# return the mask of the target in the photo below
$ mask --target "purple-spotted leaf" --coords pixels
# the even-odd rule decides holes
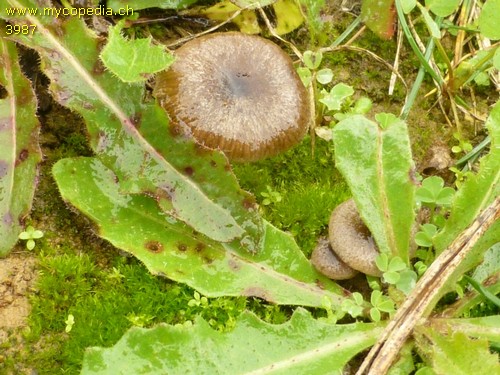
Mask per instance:
[[[313,319],[309,313],[302,309],[298,309],[289,321],[280,325],[274,325],[263,322],[247,311],[236,320],[234,331],[222,333],[213,330],[203,318],[198,317],[193,325],[161,325],[151,329],[131,328],[112,348],[91,348],[85,353],[81,375],[113,374],[118,375],[146,373],[151,374],[335,374],[341,374],[344,367],[351,358],[374,343],[382,330],[381,324],[369,323],[358,323],[343,325],[334,325]]]
[[[35,186],[37,164],[41,158],[41,154],[38,143],[39,123],[36,116],[37,102],[29,80],[22,75],[19,65],[15,44],[8,41],[4,38],[0,38],[0,256],[6,255],[17,241],[19,235],[22,230],[21,225],[23,218],[30,212]]]
[[[81,114],[85,121],[89,133],[91,146],[102,163],[112,170],[116,177],[122,194],[144,194],[153,197],[163,212],[170,217],[182,221],[194,230],[215,241],[226,242],[236,241],[251,252],[257,252],[262,245],[263,223],[258,213],[252,196],[240,189],[225,157],[221,153],[203,148],[169,128],[167,115],[151,100],[145,100],[146,95],[144,85],[130,85],[122,82],[104,68],[99,59],[101,44],[99,40],[85,25],[82,19],[75,17],[55,17],[43,15],[43,8],[52,5],[48,0],[6,0],[11,7],[21,9],[27,8],[39,10],[37,14],[8,15],[0,8],[0,17],[6,18],[12,24],[28,24],[36,26],[36,31],[31,35],[17,34],[13,39],[40,52],[43,72],[51,79],[50,89],[58,102]],[[143,55],[146,62],[149,56]]]
[[[303,305],[321,307],[326,297],[334,306],[338,306],[344,298],[341,288],[316,272],[291,237],[266,223],[263,247],[259,253],[253,255],[244,250],[237,242],[223,244],[212,240],[195,231],[184,223],[164,214],[150,197],[143,195],[123,194],[115,174],[96,158],[73,158],[60,160],[54,165],[53,172],[63,199],[70,202],[97,224],[99,235],[117,247],[131,253],[141,260],[152,273],[163,275],[173,280],[187,284],[209,297],[226,295],[235,296],[256,296],[278,304]]]

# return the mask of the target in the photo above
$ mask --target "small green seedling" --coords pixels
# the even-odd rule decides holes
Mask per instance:
[[[419,261],[414,264],[414,267],[416,271],[418,276],[422,276],[424,274],[428,267],[423,261]]]
[[[372,102],[369,98],[363,97],[355,101],[351,98],[354,93],[354,89],[350,86],[340,82],[328,90],[326,86],[332,84],[334,76],[333,71],[329,68],[319,68],[323,60],[323,56],[321,52],[306,51],[303,55],[303,60],[304,66],[297,68],[297,72],[305,87],[310,89],[310,93],[314,96],[315,107],[316,111],[316,123],[315,132],[317,136],[329,142],[332,139],[331,128],[337,121],[340,121],[349,116],[357,114],[366,114],[372,108]],[[324,118],[330,120],[329,127],[321,125]]]
[[[25,231],[21,232],[18,237],[18,238],[22,240],[26,240],[26,248],[30,251],[34,249],[35,245],[35,240],[38,239],[42,238],[44,234],[43,232],[39,230],[35,230],[32,226],[28,226]]]
[[[65,332],[68,333],[71,331],[73,326],[75,322],[74,316],[71,314],[70,313],[65,321],[66,326],[65,328]]]
[[[188,306],[193,307],[198,306],[196,307],[200,307],[200,306],[204,308],[208,306],[208,299],[204,296],[202,296],[197,292],[195,290],[194,294],[194,298],[190,300],[189,299]]]
[[[321,97],[318,101],[325,105],[328,111],[339,111],[341,108],[345,100],[354,94],[354,89],[350,86],[343,83],[339,83],[333,87],[330,91],[323,89],[321,92]]]
[[[415,242],[420,248],[417,252],[416,256],[425,262],[422,264],[428,264],[432,259],[432,255],[433,239],[441,228],[446,224],[445,213],[441,209],[451,207],[455,194],[455,190],[450,187],[444,187],[444,182],[442,178],[437,176],[433,176],[422,180],[422,186],[416,190],[416,201],[430,209],[430,215],[429,222],[420,226],[420,231],[415,234]],[[423,267],[417,270],[419,276],[425,271]]]
[[[349,116],[358,114],[362,115],[366,114],[371,110],[373,103],[370,98],[364,97],[360,97],[354,104],[347,112],[343,112],[337,113],[333,116],[337,121],[341,121]]]
[[[375,322],[379,322],[381,318],[381,315],[383,312],[391,314],[395,313],[395,308],[394,303],[388,296],[384,296],[381,291],[375,290],[371,292],[371,297],[370,301],[373,307],[370,310],[370,315],[371,319]]]
[[[427,269],[427,265],[431,263],[433,259],[433,240],[438,232],[438,227],[433,224],[426,223],[420,226],[420,231],[415,234],[415,242],[420,248],[416,252],[416,257],[423,261],[414,265],[418,275],[422,275],[425,271]]]
[[[437,234],[438,228],[433,224],[424,224],[420,226],[421,230],[421,231],[417,232],[415,236],[415,241],[418,246],[425,247],[429,248],[433,246],[433,237]]]
[[[379,278],[375,276],[366,275],[366,279],[371,290],[382,290],[382,286]]]
[[[462,136],[457,132],[455,132],[454,134],[453,132],[453,137],[457,140],[459,144],[452,147],[452,152],[457,154],[462,152],[465,153],[471,152],[473,148],[471,143],[466,140],[464,140]]]
[[[149,315],[145,314],[141,314],[137,315],[133,313],[131,313],[126,316],[127,320],[135,326],[138,327],[145,327],[149,322],[155,318],[154,316]]]
[[[305,66],[297,68],[297,72],[303,83],[305,87],[309,87],[313,82],[315,80],[320,83],[324,85],[330,83],[333,78],[333,72],[328,68],[322,69],[317,71],[322,61],[323,56],[321,52],[305,51],[303,55],[303,61]]]
[[[396,286],[396,288],[407,294],[412,290],[416,283],[417,278],[417,274],[406,265],[400,257],[392,257],[390,260],[387,254],[380,254],[376,259],[376,265],[383,273],[383,281]]]
[[[338,310],[334,311],[331,299],[325,296],[322,299],[322,306],[325,310],[327,314],[327,318],[319,318],[322,320],[327,322],[331,324],[335,324],[338,320],[343,318],[345,316],[345,312],[340,310]]]
[[[460,170],[459,168],[455,167],[449,167],[450,171],[454,173],[455,177],[455,185],[458,189],[461,188],[462,184],[470,177],[474,175],[472,171],[466,170]]]
[[[422,180],[422,186],[416,190],[416,201],[430,209],[430,223],[434,224],[438,227],[443,227],[446,221],[444,215],[439,209],[440,207],[447,208],[451,207],[455,192],[454,188],[448,187],[444,187],[444,182],[442,178],[437,176],[433,176]]]
[[[282,198],[281,194],[279,192],[273,191],[271,187],[270,186],[266,186],[267,190],[267,192],[262,192],[261,195],[264,198],[262,202],[262,205],[267,206],[272,204],[281,202]]]
[[[351,297],[353,298],[351,299],[347,299],[342,302],[341,307],[342,311],[346,312],[347,313],[354,318],[358,316],[362,315],[364,302],[362,295],[358,292],[354,292]]]
[[[437,205],[445,207],[450,207],[452,202],[453,197],[455,193],[455,190],[449,187],[444,187],[444,182],[442,178],[437,176],[433,176],[427,178],[422,181],[422,186],[416,190],[416,200],[428,206],[432,209]]]
[[[376,264],[379,269],[383,272],[383,278],[384,282],[391,284],[395,284],[399,281],[400,277],[399,272],[407,268],[406,264],[405,264],[400,257],[394,257],[389,260],[388,255],[382,253],[377,256],[376,260]]]

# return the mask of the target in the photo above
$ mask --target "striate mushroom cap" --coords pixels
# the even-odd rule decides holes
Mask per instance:
[[[363,273],[373,276],[381,276],[381,272],[376,265],[375,260],[379,253],[374,240],[369,230],[360,217],[353,199],[349,199],[337,207],[332,213],[329,224],[329,239],[332,249],[340,259],[351,267]]]
[[[319,239],[317,244],[311,255],[311,262],[316,269],[322,274],[331,279],[338,280],[346,280],[354,277],[358,272],[340,260],[332,250],[329,240],[323,237]]]
[[[292,147],[302,139],[306,132],[311,118],[308,95],[289,58],[277,45],[266,39],[237,32],[226,32],[203,36],[186,43],[175,52],[176,59],[170,68],[157,76],[154,94],[160,104],[169,114],[175,127],[179,127],[183,133],[191,134],[200,143],[207,147],[224,151],[231,161],[252,161],[275,155]]]

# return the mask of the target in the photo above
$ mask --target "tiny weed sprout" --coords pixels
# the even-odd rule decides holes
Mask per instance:
[[[206,308],[208,305],[208,300],[205,296],[201,296],[198,292],[195,291],[194,294],[194,298],[190,300],[189,299],[188,306],[193,307],[199,307]]]
[[[462,185],[467,179],[469,177],[470,177],[474,175],[471,171],[465,170],[467,169],[461,170],[456,167],[452,167],[451,166],[450,171],[454,173],[455,177],[455,181],[454,182],[455,186],[459,189]]]
[[[32,226],[28,226],[25,231],[21,232],[18,237],[20,240],[24,240],[27,241],[26,244],[26,248],[30,251],[34,249],[35,245],[35,240],[38,239],[42,238],[44,234],[41,230],[35,230]]]
[[[408,294],[414,288],[417,278],[417,273],[410,269],[407,266],[400,257],[396,256],[391,258],[386,254],[382,253],[376,259],[377,266],[383,273],[383,281],[389,284],[395,285],[397,289],[401,290],[403,293]]]
[[[429,248],[433,246],[432,242],[433,238],[437,233],[437,228],[435,225],[431,224],[423,224],[421,227],[421,231],[417,232],[415,236],[415,241],[418,246],[425,247]]]
[[[129,313],[126,318],[133,325],[137,327],[145,327],[149,322],[155,318],[154,316],[149,315],[145,314],[141,314],[137,315],[133,313]]]
[[[65,332],[68,333],[71,331],[73,326],[75,322],[74,316],[71,314],[70,313],[65,321],[66,326],[65,328]]]
[[[362,97],[355,101],[351,99],[354,93],[354,88],[343,83],[339,83],[331,87],[334,77],[332,69],[328,68],[319,68],[323,60],[323,55],[320,51],[314,52],[309,50],[303,53],[303,66],[297,68],[297,72],[301,80],[305,87],[310,89],[310,93],[313,97],[314,104],[317,114],[316,119],[315,134],[319,137],[327,141],[331,141],[331,129],[322,126],[324,119],[331,126],[349,116],[360,114],[365,114],[372,108],[372,101],[366,97]],[[326,86],[330,87],[329,91]]]
[[[442,178],[437,176],[433,176],[422,180],[422,186],[416,191],[416,199],[421,202],[429,206],[430,207],[434,207],[431,205],[438,205],[447,207],[451,205],[452,198],[455,192],[452,188],[448,187],[444,187],[444,182]]]
[[[373,290],[381,290],[382,288],[380,281],[380,278],[378,277],[367,275],[366,274],[367,283],[368,281],[368,286]]]
[[[363,308],[365,303],[362,296],[359,292],[354,292],[351,297],[353,298],[345,300],[344,300],[341,305],[341,309],[345,312],[352,316],[354,318],[358,316],[361,316],[363,312]]]
[[[107,275],[107,278],[111,280],[117,280],[117,281],[122,279],[125,277],[120,271],[120,270],[115,267],[113,267],[111,272]]]
[[[451,205],[456,191],[450,187],[444,187],[444,182],[442,178],[437,176],[433,176],[427,178],[422,181],[422,186],[416,190],[416,194],[415,197],[417,202],[430,209],[430,217],[429,222],[439,227],[443,227],[445,222],[445,217],[442,208],[449,208]],[[428,229],[429,234],[430,229]]]
[[[261,195],[264,198],[262,202],[262,205],[266,206],[277,203],[281,202],[282,198],[281,194],[277,191],[273,191],[271,187],[270,186],[266,186],[267,190],[267,192],[262,192]]]
[[[473,147],[469,141],[463,139],[463,137],[457,132],[456,131],[453,135],[454,138],[458,141],[458,145],[453,146],[451,149],[453,153],[458,154],[464,152],[462,153],[467,153],[471,151],[472,151]]]
[[[395,306],[393,301],[388,297],[383,295],[381,291],[375,290],[371,294],[370,302],[373,307],[370,310],[370,316],[372,320],[376,322],[380,321],[382,313],[389,313],[391,316],[395,311]]]
[[[327,318],[321,318],[324,320],[333,324],[335,324],[336,323],[338,319],[342,318],[345,314],[341,311],[334,311],[333,308],[331,300],[326,297],[322,299],[322,306],[325,310],[327,314]]]
[[[419,276],[423,275],[427,269],[428,268],[426,264],[424,262],[420,261],[419,261],[414,264],[414,267],[418,275]]]

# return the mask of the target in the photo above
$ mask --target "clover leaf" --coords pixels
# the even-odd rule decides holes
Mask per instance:
[[[415,236],[415,241],[418,246],[425,247],[432,247],[433,245],[433,238],[436,234],[437,232],[437,228],[435,225],[431,224],[425,224],[421,225],[421,231],[417,232]]]
[[[444,182],[442,178],[437,176],[431,176],[431,177],[424,179],[421,187],[417,189],[416,193],[416,197],[417,201],[419,201],[432,207],[436,205],[447,207],[451,206],[452,200],[455,193],[455,190],[449,187],[444,187]]]
[[[43,237],[44,233],[43,232],[39,230],[35,230],[32,226],[28,226],[25,231],[21,232],[18,237],[18,238],[22,240],[26,240],[26,248],[29,250],[33,250],[35,246],[35,239],[39,239]]]
[[[381,291],[374,290],[371,295],[370,301],[373,307],[370,310],[370,315],[373,321],[378,322],[381,318],[381,313],[384,312],[391,314],[395,311],[394,303],[388,296],[384,296]]]

